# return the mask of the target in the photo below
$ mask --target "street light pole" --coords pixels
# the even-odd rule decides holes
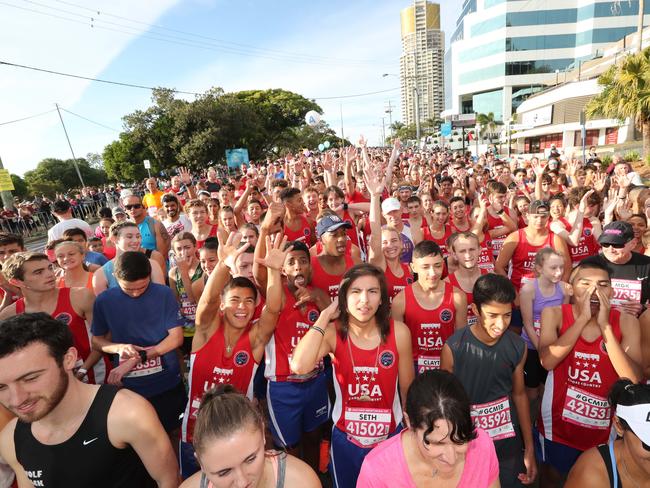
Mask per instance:
[[[481,124],[479,123],[477,123],[475,128],[476,134],[476,155],[478,161],[479,155],[479,139],[481,128]]]
[[[642,52],[642,36],[643,32],[644,14],[644,6],[645,0],[639,0],[639,10],[638,15],[637,34],[638,37],[637,42],[637,48],[638,52]]]
[[[417,85],[417,80],[414,80],[415,83],[413,87],[415,96],[414,98],[415,108],[416,136],[418,148],[420,146],[421,129],[420,124],[419,101],[419,91]]]

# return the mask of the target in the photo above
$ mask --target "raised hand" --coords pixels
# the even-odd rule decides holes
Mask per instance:
[[[240,247],[242,236],[241,232],[231,232],[226,241],[223,240],[223,236],[218,235],[219,246],[217,251],[219,260],[225,264],[233,273],[236,269],[236,262],[239,256],[245,252],[248,246],[244,245]]]
[[[534,172],[537,177],[541,177],[542,176],[544,172],[544,168],[539,160],[535,158],[531,162],[531,166]]]
[[[358,146],[362,148],[366,147],[367,145],[367,140],[363,137],[365,136],[361,135],[358,142]]]
[[[595,175],[594,174],[594,179],[593,184],[596,191],[601,192],[602,192],[606,184],[607,176],[605,173],[599,173]]]
[[[582,214],[583,213],[587,210],[586,209],[588,202],[589,197],[593,194],[594,194],[595,190],[592,189],[590,190],[584,194],[580,201],[579,206],[579,210]]]
[[[383,191],[385,187],[386,179],[385,175],[380,181],[374,169],[369,166],[364,172],[363,176],[366,187],[371,195],[380,195]]]
[[[263,258],[256,258],[257,263],[269,269],[280,271],[284,264],[287,255],[293,248],[293,246],[285,246],[289,238],[285,235],[276,234],[274,240],[270,236],[266,236],[266,256]]]
[[[270,233],[278,232],[282,229],[280,225],[285,214],[285,209],[284,205],[280,202],[272,202],[269,206],[263,221],[260,227]]]
[[[177,171],[182,183],[187,186],[192,184],[192,176],[190,172],[187,168],[183,167],[179,167]]]

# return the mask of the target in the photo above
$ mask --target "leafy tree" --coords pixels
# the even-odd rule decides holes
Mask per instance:
[[[47,158],[38,163],[37,167],[33,170],[26,172],[24,176],[24,180],[32,193],[42,193],[43,188],[49,189],[54,188],[58,191],[65,192],[72,188],[80,188],[81,185],[72,159],[64,160],[52,158]],[[84,182],[88,186],[95,186],[103,184],[107,181],[104,171],[91,168],[87,160],[79,157],[76,161]]]
[[[24,180],[19,176],[11,173],[11,178],[13,183],[14,189],[13,194],[18,197],[22,198],[28,195],[29,193],[28,187]]]
[[[481,113],[477,114],[476,121],[481,127],[479,133],[482,138],[487,135],[490,143],[492,143],[492,139],[496,132],[498,126],[502,123],[496,120],[493,112],[490,112],[486,114]]]
[[[416,133],[417,133],[415,124],[405,125],[400,122],[394,122],[391,126],[393,130],[393,137],[399,138],[403,141],[411,140],[416,139]],[[391,144],[392,142],[388,136],[387,143]]]
[[[595,117],[599,116],[618,119],[622,121],[629,117],[633,119],[637,128],[641,129],[643,136],[643,149],[644,157],[650,155],[650,47],[640,52],[626,56],[621,63],[612,66],[598,78],[598,84],[603,88],[601,92],[589,101],[586,107],[586,113],[588,117]]]
[[[143,164],[144,159],[148,159],[152,157],[141,142],[136,143],[132,134],[128,132],[124,132],[120,134],[120,138],[106,146],[103,153],[103,160],[105,169],[107,174],[110,179],[118,181],[131,181],[140,180],[147,176],[147,172]]]

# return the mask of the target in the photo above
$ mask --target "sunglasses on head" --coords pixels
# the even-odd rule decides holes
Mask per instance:
[[[127,210],[138,209],[142,208],[142,204],[137,203],[139,204],[134,204],[124,205],[125,209]]]
[[[615,249],[621,249],[626,245],[624,244],[602,243],[601,246],[603,248],[611,247]]]

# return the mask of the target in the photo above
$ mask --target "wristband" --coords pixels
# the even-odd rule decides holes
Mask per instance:
[[[87,375],[88,370],[82,367],[81,367],[76,371],[75,375],[83,377]]]
[[[325,331],[321,328],[315,325],[313,325],[309,328],[315,330],[322,334],[323,336],[325,335]]]
[[[146,350],[140,350],[139,353],[141,363],[146,363],[147,361],[147,354]]]
[[[349,206],[348,207],[348,203],[344,203],[343,206],[343,210],[346,211],[347,211]]]

